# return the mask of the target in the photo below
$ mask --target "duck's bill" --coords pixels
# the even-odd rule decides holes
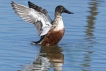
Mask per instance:
[[[64,12],[64,13],[73,14],[75,13],[68,11],[70,10],[65,9]]]

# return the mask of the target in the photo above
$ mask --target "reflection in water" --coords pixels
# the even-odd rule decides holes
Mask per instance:
[[[64,60],[64,56],[61,52],[63,51],[59,48],[61,47],[56,46],[52,46],[48,47],[44,46],[46,47],[42,46],[40,52],[39,51],[38,55],[33,63],[28,65],[24,65],[24,68],[26,69],[20,71],[47,71],[51,68],[55,69],[53,70],[56,71],[62,71],[62,67]]]
[[[94,28],[96,17],[98,15],[97,8],[98,10],[97,6],[98,8],[98,2],[100,1],[96,0],[91,0],[89,3],[90,7],[88,8],[91,10],[87,11],[91,14],[88,16],[87,17],[87,23],[88,23],[86,32],[86,36],[85,40],[86,40],[90,43],[85,50],[86,53],[84,55],[84,59],[82,64],[81,64],[83,68],[82,67],[82,71],[92,71],[90,70],[91,68],[91,64],[90,64],[92,60],[91,57],[92,53],[93,53],[92,49],[94,44],[95,44],[95,39],[93,34]]]
[[[97,9],[98,5],[98,1],[96,0],[91,0],[91,2],[89,2],[90,8],[89,6],[90,10],[88,11],[90,14],[91,15],[87,16],[87,23],[88,23],[87,27],[86,34],[88,37],[85,39],[90,42],[91,42],[92,39],[94,35],[93,34],[94,28],[96,17],[96,15],[98,15]]]

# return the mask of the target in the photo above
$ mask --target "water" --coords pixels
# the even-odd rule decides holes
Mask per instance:
[[[38,45],[30,45],[31,41],[34,41],[39,40],[37,33],[35,30],[34,26],[30,24],[28,24],[18,17],[14,12],[10,4],[12,0],[0,0],[0,71],[43,71],[41,70],[50,71],[106,71],[106,33],[106,27],[106,19],[105,21],[106,16],[105,11],[106,13],[106,4],[105,0],[79,0],[81,1],[75,0],[72,1],[68,0],[67,1],[63,0],[59,1],[55,0],[51,1],[47,0],[44,1],[40,0],[32,0],[30,1],[48,10],[49,14],[53,20],[54,14],[54,10],[57,5],[62,5],[66,7],[66,8],[74,13],[73,15],[63,14],[63,18],[65,25],[66,32],[63,38],[59,43],[57,46],[51,47],[50,48],[46,47],[42,47]],[[21,4],[26,5],[27,5],[27,1],[25,0],[15,0],[13,1]]]

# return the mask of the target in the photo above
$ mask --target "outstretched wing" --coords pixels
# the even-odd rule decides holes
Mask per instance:
[[[25,6],[18,4],[17,4],[13,2],[11,3],[13,8],[18,15],[24,20],[29,23],[33,23],[35,26],[39,35],[39,36],[43,36],[43,35],[47,34],[47,33],[50,29],[52,25],[51,24],[51,20],[50,22],[46,16],[44,16],[46,15],[41,12],[39,12],[33,9],[34,8],[29,8]]]
[[[37,11],[42,13],[47,17],[50,22],[52,22],[52,20],[48,13],[46,9],[44,9],[41,7],[40,7],[37,5],[29,1],[28,2],[29,8],[32,8]]]

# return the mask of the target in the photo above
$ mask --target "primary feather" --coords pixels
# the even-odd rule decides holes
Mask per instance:
[[[36,7],[31,5],[34,5],[30,2],[28,2],[30,7],[29,9],[28,7],[18,4],[17,4],[13,2],[11,3],[13,8],[18,15],[24,20],[29,23],[30,23],[34,24],[39,35],[39,36],[43,36],[43,35],[47,34],[47,33],[50,29],[52,25],[51,24],[51,19],[49,15],[46,13],[48,12],[42,13],[44,9],[39,10],[33,7]],[[32,7],[32,8],[31,9],[31,7]],[[41,10],[42,10],[42,11],[41,12]]]

